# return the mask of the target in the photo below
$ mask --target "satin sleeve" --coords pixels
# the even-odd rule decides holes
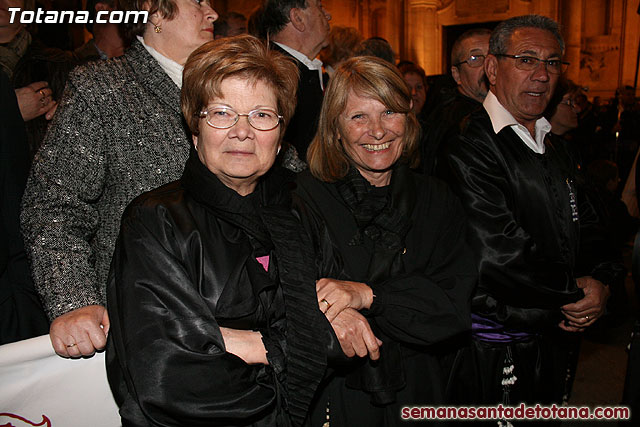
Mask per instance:
[[[608,233],[610,219],[601,216],[602,211],[597,209],[598,197],[597,193],[587,185],[587,180],[583,170],[577,170],[577,182],[580,219],[580,245],[576,268],[576,276],[589,275],[607,285],[616,285],[624,283],[627,271],[622,261],[620,252],[612,248],[616,245],[615,236]],[[579,155],[574,153],[569,143],[563,146],[576,157]],[[620,201],[626,214],[626,206]]]
[[[527,172],[518,170],[517,159],[510,162],[501,156],[492,144],[479,139],[460,136],[445,156],[452,188],[459,196],[466,211],[469,223],[468,241],[476,256],[479,274],[478,290],[473,300],[474,312],[492,318],[506,326],[525,327],[542,322],[549,323],[559,314],[559,306],[579,300],[583,295],[575,284],[571,263],[549,258],[541,248],[541,244],[522,226],[514,212],[517,195],[513,192],[524,191],[522,187],[517,187],[516,180],[527,180],[517,175]],[[545,194],[545,189],[530,186],[529,204],[517,208],[529,210],[552,210],[554,206],[545,206],[549,201],[542,196],[538,197],[533,191]],[[518,140],[501,141],[501,143],[518,143]],[[540,233],[547,235],[554,230],[547,230]],[[540,177],[541,183],[546,177]]]
[[[234,355],[226,352],[220,329],[210,307],[198,291],[206,285],[191,277],[184,263],[196,261],[185,260],[175,244],[168,218],[154,218],[155,212],[142,215],[139,209],[126,211],[112,264],[108,285],[108,308],[112,323],[109,338],[113,342],[120,369],[124,377],[128,394],[140,409],[149,424],[203,426],[248,424],[272,412],[277,398],[270,367],[262,365],[249,365]],[[128,410],[125,404],[120,414],[126,419]]]
[[[423,222],[415,225],[409,234],[416,233],[421,237],[413,239],[414,245],[408,244],[405,265],[424,265],[423,269],[413,271],[390,279],[380,284],[370,284],[376,296],[370,309],[362,311],[367,317],[372,318],[384,334],[399,342],[417,345],[432,345],[471,329],[470,300],[477,278],[473,256],[465,240],[465,215],[460,203],[450,192],[438,192],[438,197],[444,206],[437,217],[433,215],[417,216]],[[419,260],[428,254],[428,261]],[[422,234],[418,230],[427,230]],[[427,247],[433,248],[429,253]]]
[[[414,225],[409,232],[405,265],[408,272],[377,284],[346,275],[343,257],[339,248],[332,239],[328,226],[318,213],[311,208],[308,203],[300,199],[294,204],[311,239],[316,256],[316,267],[319,277],[331,277],[343,280],[365,281],[373,290],[376,296],[370,309],[360,311],[371,321],[372,326],[393,340],[414,345],[431,345],[470,329],[470,299],[477,277],[473,255],[465,241],[465,223],[464,212],[457,198],[441,183],[432,191],[430,200],[422,200],[422,209],[413,215]]]

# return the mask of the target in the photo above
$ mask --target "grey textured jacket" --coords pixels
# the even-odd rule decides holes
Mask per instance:
[[[64,94],[41,149],[36,156],[23,198],[21,221],[27,251],[30,257],[35,284],[49,317],[53,319],[69,311],[93,304],[106,305],[106,281],[123,211],[129,202],[137,195],[180,177],[189,152],[190,140],[183,124],[180,106],[180,90],[137,40],[121,58],[90,63],[73,71],[70,75]]]

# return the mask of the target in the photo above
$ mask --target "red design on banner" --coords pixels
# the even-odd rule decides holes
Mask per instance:
[[[40,427],[38,426],[47,427],[51,427],[51,421],[43,413],[41,422],[37,424],[26,419],[18,415],[13,414],[9,413],[0,413],[0,427],[24,427],[31,426]]]

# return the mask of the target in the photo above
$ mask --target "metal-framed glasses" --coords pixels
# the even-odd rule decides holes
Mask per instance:
[[[227,106],[214,106],[200,112],[200,118],[205,118],[208,125],[214,128],[221,129],[225,129],[230,128],[236,124],[241,116],[246,116],[250,125],[256,130],[265,131],[271,130],[277,127],[284,118],[274,110],[269,108],[259,108],[251,111],[245,114],[239,113]]]
[[[570,98],[566,99],[562,99],[560,102],[560,104],[564,104],[572,108],[574,108],[575,104],[574,100]]]
[[[525,55],[496,54],[495,56],[511,58],[515,60],[515,64],[516,68],[525,71],[532,71],[536,69],[541,62],[544,63],[548,72],[554,74],[561,74],[565,72],[570,64],[568,62],[564,62],[559,59],[548,59],[546,60],[531,56]]]
[[[477,68],[482,66],[484,62],[486,56],[484,55],[471,55],[466,59],[453,65],[457,67],[464,63],[466,63],[472,68]]]

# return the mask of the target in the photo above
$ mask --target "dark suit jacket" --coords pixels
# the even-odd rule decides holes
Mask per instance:
[[[33,286],[19,225],[20,202],[25,186],[29,169],[29,151],[24,123],[21,116],[14,90],[6,74],[0,71],[0,280],[0,345],[45,334],[49,328],[48,322]]]
[[[293,59],[298,67],[300,75],[297,96],[297,102],[296,109],[285,133],[284,140],[295,147],[301,160],[306,161],[306,152],[308,147],[316,133],[321,106],[323,98],[323,92],[320,85],[318,70],[310,70],[303,64],[277,45],[272,43],[271,45],[272,49],[276,50]]]

